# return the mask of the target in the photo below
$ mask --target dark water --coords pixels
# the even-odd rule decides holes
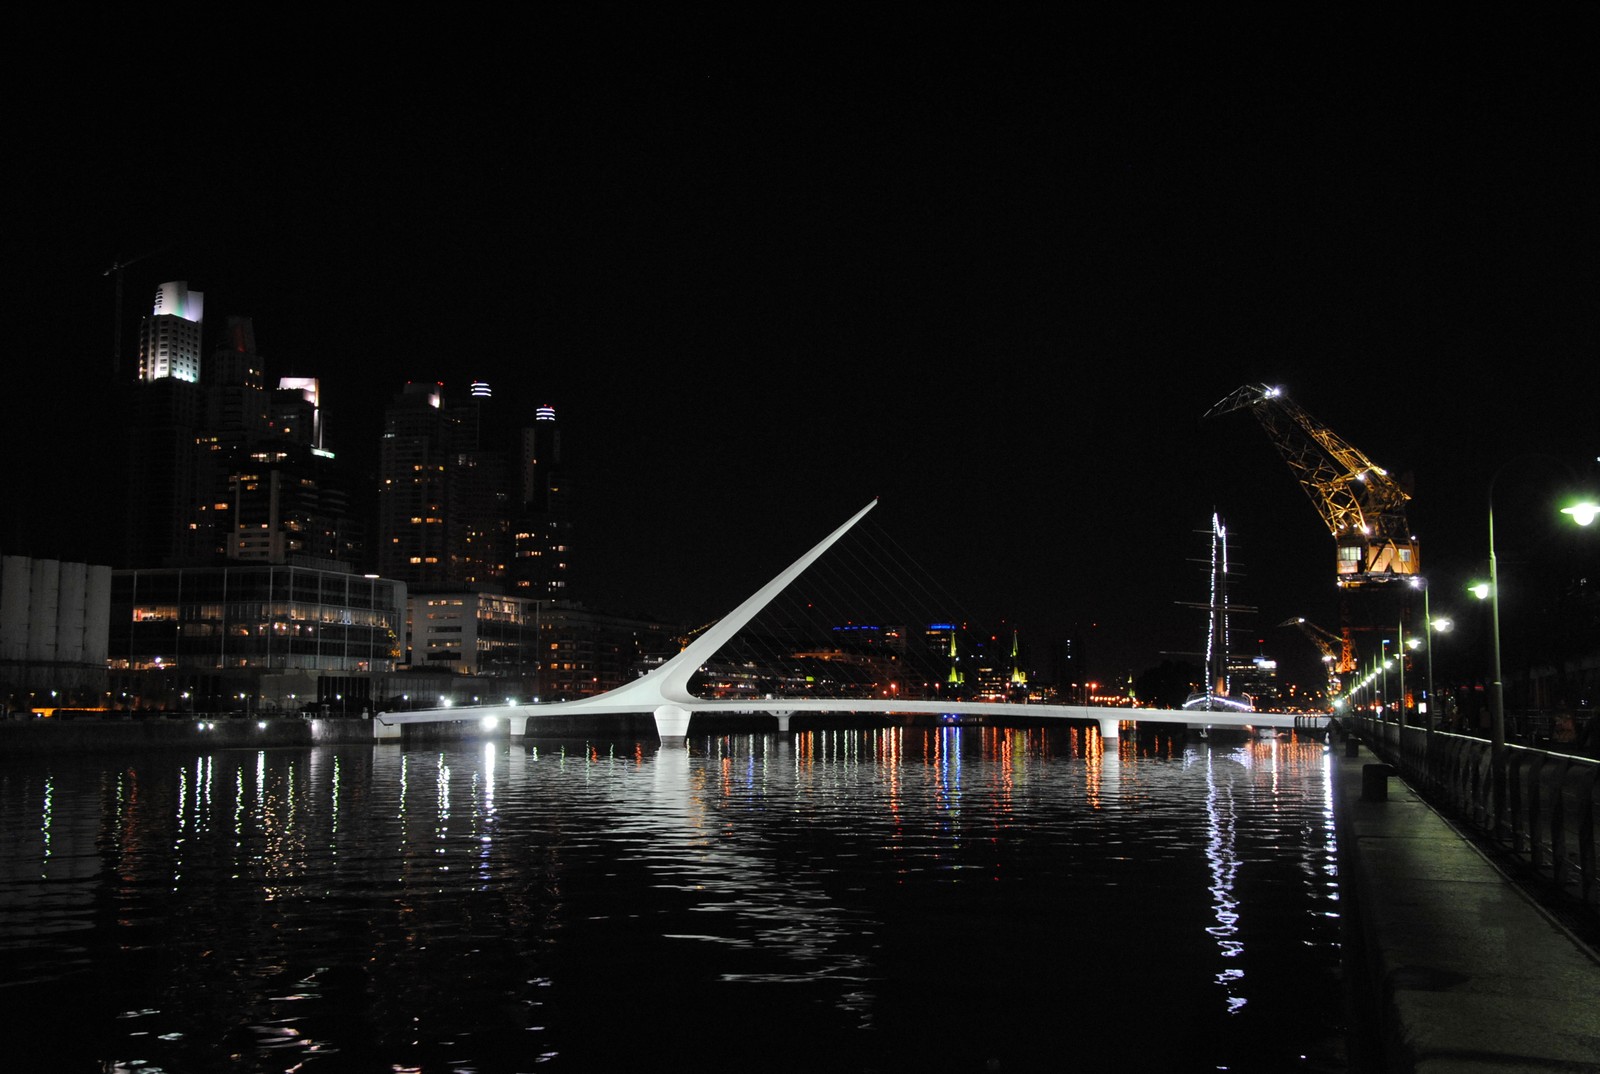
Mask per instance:
[[[410,749],[397,746],[18,760],[0,764],[0,1002],[11,1069],[78,1071],[715,1071],[1341,1070],[1339,907],[1327,760],[1319,743],[1259,742],[1229,746],[1131,739],[1104,757],[1092,732],[964,727],[695,737],[687,750],[659,751],[653,741],[554,741]]]

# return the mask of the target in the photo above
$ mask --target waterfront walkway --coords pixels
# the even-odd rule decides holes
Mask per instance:
[[[1593,950],[1538,904],[1463,833],[1397,777],[1387,778],[1385,800],[1363,800],[1363,768],[1380,761],[1363,746],[1353,756],[1336,740],[1334,786],[1342,894],[1347,918],[1360,931],[1349,938],[1360,966],[1351,966],[1356,998],[1375,1024],[1365,1047],[1382,1053],[1381,1065],[1373,1056],[1353,1056],[1352,1070],[1449,1074],[1600,1071],[1600,961]]]

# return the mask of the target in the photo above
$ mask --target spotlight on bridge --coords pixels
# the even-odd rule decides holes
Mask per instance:
[[[485,716],[481,718],[481,725],[484,730],[491,730],[495,729],[498,723],[498,718],[493,716]]]

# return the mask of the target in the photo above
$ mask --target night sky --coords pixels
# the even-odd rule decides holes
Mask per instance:
[[[929,17],[873,44],[859,27],[809,27],[827,47],[803,50],[792,24],[739,24],[680,48],[603,11],[590,35],[537,26],[517,44],[443,36],[359,59],[316,56],[273,78],[197,50],[192,85],[142,85],[122,67],[41,74],[17,104],[8,285],[12,351],[3,551],[91,559],[110,525],[92,492],[115,447],[104,406],[116,309],[108,267],[126,259],[123,362],[158,283],[179,278],[205,293],[208,342],[228,314],[251,315],[269,374],[322,377],[329,446],[351,460],[373,458],[381,408],[407,380],[490,381],[504,406],[558,408],[579,498],[581,563],[595,606],[701,623],[722,613],[874,496],[875,519],[974,614],[1005,619],[1029,636],[1087,635],[1098,676],[1140,669],[1199,643],[1200,558],[1213,509],[1233,532],[1237,599],[1262,609],[1243,628],[1285,659],[1315,661],[1308,644],[1276,625],[1291,614],[1337,626],[1333,539],[1260,428],[1246,414],[1202,422],[1209,406],[1244,383],[1282,384],[1300,405],[1415,489],[1409,517],[1439,595],[1482,567],[1489,477],[1510,459],[1547,451],[1576,467],[1600,451],[1596,357],[1596,99],[1589,35],[1574,22],[1365,24],[1331,10],[1292,25],[1235,20],[1088,26],[1031,17],[1005,23]],[[1560,466],[1527,459],[1496,484],[1553,497]]]

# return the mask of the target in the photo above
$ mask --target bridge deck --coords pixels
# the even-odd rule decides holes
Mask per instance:
[[[1145,708],[1116,708],[1003,702],[833,698],[701,699],[690,693],[690,682],[703,664],[810,565],[876,506],[875,499],[661,666],[606,693],[568,702],[433,709],[378,714],[379,723],[388,726],[411,723],[460,722],[475,719],[507,719],[514,734],[524,734],[528,719],[541,715],[652,713],[663,742],[683,741],[693,712],[725,711],[772,714],[782,723],[794,712],[853,712],[1008,715],[1097,722],[1104,738],[1116,738],[1120,722],[1180,724],[1216,728],[1326,728],[1329,717],[1263,713],[1209,712]]]
[[[691,712],[789,715],[798,712],[870,712],[888,714],[977,715],[1104,722],[1162,723],[1215,728],[1275,728],[1325,731],[1331,718],[1323,714],[1208,712],[1185,710],[968,701],[797,698],[764,700],[738,699],[702,699],[680,704]],[[489,705],[378,713],[376,718],[385,725],[503,719],[511,723],[514,733],[521,733],[528,719],[544,715],[614,714],[651,712],[648,707],[600,695],[575,701],[519,705]]]

